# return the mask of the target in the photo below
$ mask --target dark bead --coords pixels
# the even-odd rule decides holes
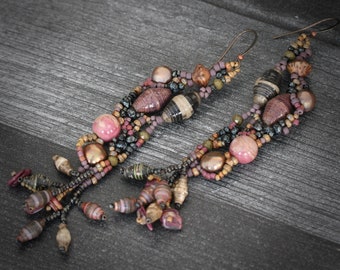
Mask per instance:
[[[133,150],[136,150],[138,148],[136,144],[135,143],[131,143],[130,146]]]
[[[280,125],[277,123],[276,122],[273,126],[273,127],[275,134],[277,134],[278,135],[282,133],[282,129],[281,125]]]
[[[137,140],[138,139],[134,136],[129,136],[126,138],[126,142],[129,143],[136,142]]]
[[[123,98],[121,102],[122,105],[126,108],[130,107],[131,103],[132,102],[127,99],[127,98]]]
[[[178,86],[179,89],[182,90],[184,89],[185,85],[183,83],[179,83]]]
[[[178,88],[178,84],[174,82],[171,82],[169,85],[170,90],[174,93],[177,93],[179,89]]]
[[[227,73],[226,69],[223,69],[219,72],[223,75],[226,75]]]
[[[293,51],[294,51],[294,49],[291,45],[290,47],[289,45],[288,50]]]
[[[254,134],[258,137],[256,138],[261,138],[262,137],[262,133],[258,131],[259,132],[257,132]]]
[[[300,53],[305,51],[305,49],[304,48],[300,48],[298,49]]]
[[[262,131],[263,127],[261,123],[260,122],[256,122],[253,126],[253,128],[257,131]]]
[[[217,80],[218,79],[222,78],[222,76],[221,72],[217,72],[216,75]]]
[[[297,92],[295,88],[290,87],[290,88],[287,89],[289,90],[285,91],[290,94],[295,93]]]
[[[124,134],[120,134],[118,138],[118,141],[122,141],[125,140],[125,135]]]
[[[136,112],[134,108],[130,107],[127,111],[127,113],[128,117],[133,118],[137,117],[136,116]]]
[[[127,146],[126,148],[126,152],[130,154],[133,153],[134,150],[133,149],[131,146]]]
[[[118,141],[116,145],[117,150],[120,149],[122,151],[126,149],[127,145],[128,144],[124,141]]]
[[[223,129],[226,133],[230,133],[230,129],[228,127],[224,127]]]
[[[236,135],[238,133],[239,129],[240,128],[234,127],[231,131],[232,136],[233,135]]]
[[[285,125],[285,121],[283,120],[281,120],[277,123],[282,127],[286,126]]]
[[[225,144],[229,144],[231,141],[231,136],[229,135],[223,135],[221,138],[221,142],[222,140]]]
[[[267,134],[271,137],[275,136],[274,135],[274,129],[271,127],[268,126],[264,128],[264,133]]]
[[[221,136],[225,135],[226,133],[227,132],[223,129],[221,130],[219,130],[218,135]]]

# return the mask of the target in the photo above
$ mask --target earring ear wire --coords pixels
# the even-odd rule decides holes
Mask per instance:
[[[216,62],[220,62],[228,53],[233,47],[238,40],[245,34],[248,33],[252,33],[254,34],[254,38],[252,42],[248,48],[242,53],[238,54],[238,60],[242,60],[244,56],[245,55],[251,50],[257,41],[258,36],[256,31],[252,29],[247,29],[241,32],[237,35],[234,38],[230,43],[229,45]]]
[[[276,36],[273,37],[273,39],[277,39],[286,36],[301,32],[302,32],[309,29],[327,22],[334,21],[334,24],[333,24],[322,29],[317,31],[313,31],[312,30],[311,35],[314,36],[318,33],[325,32],[330,30],[336,27],[340,22],[340,20],[336,18],[326,18],[321,20],[307,26],[303,28],[289,32]]]

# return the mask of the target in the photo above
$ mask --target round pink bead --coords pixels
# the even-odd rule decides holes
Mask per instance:
[[[230,145],[229,150],[230,154],[237,158],[240,164],[246,164],[252,162],[256,157],[258,152],[258,148],[257,143],[253,139],[248,136],[244,135],[235,138]]]
[[[121,130],[121,126],[117,118],[110,114],[103,114],[96,118],[92,126],[92,129],[95,134],[105,142],[107,142],[118,136]]]

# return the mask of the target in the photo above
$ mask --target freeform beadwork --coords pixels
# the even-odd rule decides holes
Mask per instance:
[[[23,243],[38,237],[46,224],[58,218],[61,222],[56,238],[59,250],[65,253],[69,248],[71,237],[70,233],[66,226],[66,215],[76,204],[87,218],[95,220],[105,220],[106,216],[102,208],[94,202],[81,202],[81,195],[89,187],[96,184],[115,167],[122,163],[136,150],[149,140],[157,126],[164,123],[180,122],[191,117],[203,99],[207,99],[211,93],[219,90],[240,72],[240,63],[244,56],[253,46],[258,36],[254,30],[245,30],[235,37],[219,61],[209,69],[198,63],[193,73],[179,70],[173,70],[165,66],[156,67],[152,72],[151,77],[147,79],[116,104],[111,114],[103,114],[96,118],[92,126],[93,133],[82,135],[76,143],[76,149],[80,164],[78,170],[74,169],[66,158],[56,155],[53,158],[56,169],[70,177],[70,182],[62,183],[52,180],[41,174],[31,174],[31,169],[25,169],[13,175],[8,182],[8,186],[15,187],[19,184],[33,192],[25,202],[25,211],[30,214],[36,213],[45,208],[47,214],[44,218],[31,222],[21,230],[17,240]],[[171,189],[166,181],[154,181],[137,199],[123,199],[111,205],[116,211],[127,213],[138,210],[140,224],[147,224],[150,229],[153,222],[160,219],[164,227],[171,229],[180,229],[182,222],[178,212],[169,209],[172,193]],[[244,34],[249,32],[254,33],[254,39],[249,48],[238,56],[236,61],[226,62],[222,60],[235,42]],[[126,176],[140,179],[149,174],[148,168],[144,166],[135,166],[132,172],[128,170],[124,171]],[[178,199],[179,204],[182,199]]]
[[[188,178],[195,177],[200,175],[209,180],[220,180],[231,172],[233,167],[238,164],[246,164],[252,162],[256,157],[260,148],[277,136],[281,134],[287,135],[293,126],[298,126],[301,115],[313,109],[315,105],[315,97],[305,79],[311,70],[311,65],[306,61],[311,55],[309,35],[301,34],[296,41],[291,44],[279,63],[272,69],[265,72],[255,83],[254,88],[253,106],[246,113],[233,115],[231,122],[217,132],[213,133],[206,141],[196,147],[187,157],[183,158],[181,163],[163,168],[153,168],[144,164],[137,164],[121,170],[124,177],[139,179],[148,179],[146,186],[150,186],[150,181],[154,184],[166,180],[173,191],[173,201],[167,203],[168,206],[162,215],[159,213],[163,208],[154,200],[148,200],[152,209],[158,204],[157,217],[167,216],[160,220],[164,228],[180,230],[182,226],[182,221],[178,212],[166,213],[171,208],[172,203],[179,210],[188,194]],[[136,204],[137,218],[137,223],[145,225],[151,230],[153,229],[152,223],[159,218],[144,222],[140,220],[146,220],[147,211],[145,212],[144,207],[149,207],[144,203],[140,205]],[[291,79],[285,93],[280,93],[280,85],[282,76],[287,76]],[[169,216],[170,224],[164,225],[164,220]]]

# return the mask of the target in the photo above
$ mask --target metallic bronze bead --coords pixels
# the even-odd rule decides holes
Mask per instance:
[[[104,160],[107,158],[107,154],[105,150],[101,144],[97,143],[90,143],[84,147],[84,151],[85,157],[88,163],[92,165]]]
[[[213,151],[206,153],[201,159],[200,164],[203,169],[208,172],[216,172],[222,169],[223,166],[225,162],[225,157],[224,153],[217,151]]]
[[[195,68],[194,73],[193,71],[192,78],[193,82],[194,82],[202,86],[207,86],[210,79],[210,73],[208,69],[202,65],[200,64],[198,64]]]

